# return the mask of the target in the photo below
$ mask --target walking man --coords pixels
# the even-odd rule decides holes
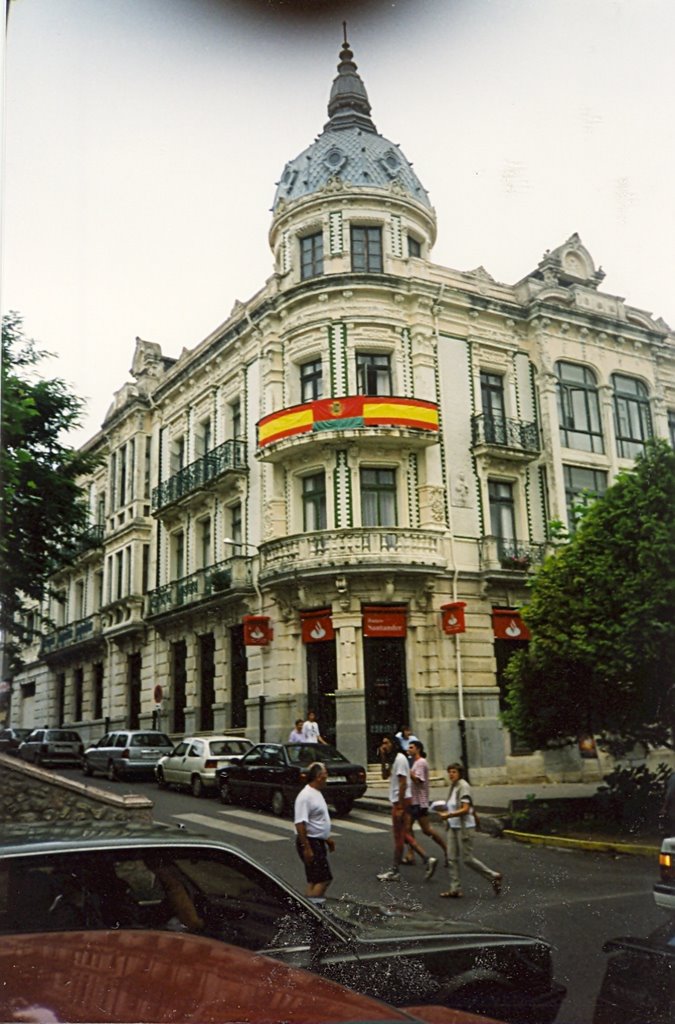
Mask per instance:
[[[412,795],[410,812],[411,816],[411,835],[415,822],[419,823],[422,832],[440,846],[443,851],[445,866],[448,866],[447,846],[444,838],[435,830],[431,826],[429,816],[429,767],[421,740],[410,740],[409,751],[413,758],[411,770]],[[435,858],[430,858],[434,861],[434,865],[430,872],[427,867],[427,878],[432,876],[435,865]]]
[[[304,742],[303,729],[303,719],[301,718],[295,721],[295,725],[289,734],[288,743]]]
[[[294,819],[296,834],[296,848],[299,856],[304,864],[307,883],[306,894],[311,902],[321,906],[325,901],[325,894],[332,880],[332,875],[328,860],[328,851],[334,852],[335,847],[334,840],[330,837],[331,821],[327,805],[322,792],[327,782],[328,775],[325,765],[319,762],[313,762],[307,770],[307,783],[298,795],[295,802]]]
[[[392,808],[392,826],[394,843],[393,868],[376,876],[382,881],[400,881],[399,867],[402,860],[405,843],[409,842],[423,859],[426,865],[426,879],[432,878],[437,862],[436,858],[430,857],[418,846],[410,834],[411,821],[410,812],[412,791],[411,786],[410,769],[406,755],[401,750],[392,736],[387,735],[383,738],[379,751],[383,778],[390,780],[389,797]]]

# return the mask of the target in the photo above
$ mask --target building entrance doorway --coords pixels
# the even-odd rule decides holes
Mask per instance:
[[[214,685],[215,673],[215,639],[213,633],[199,635],[200,690],[199,709],[199,728],[203,731],[214,730],[214,718],[213,705],[215,697]]]
[[[401,726],[409,721],[404,638],[363,638],[366,705],[367,750],[368,763],[373,763],[378,760],[377,751],[384,733],[395,734]]]
[[[141,696],[141,670],[142,664],[140,651],[128,655],[127,663],[128,705],[128,727],[131,729],[138,729],[140,724]]]
[[[306,710],[314,709],[320,728],[322,737],[335,746],[336,734],[336,703],[335,694],[337,687],[337,661],[335,640],[306,645],[307,682],[308,702]]]

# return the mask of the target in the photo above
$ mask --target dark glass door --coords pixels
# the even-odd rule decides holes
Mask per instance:
[[[172,732],[184,734],[185,730],[186,675],[186,668],[187,650],[185,641],[181,640],[172,644],[172,708],[173,713]]]
[[[335,693],[337,689],[337,664],[335,639],[306,645],[307,681],[308,701],[306,710],[314,709],[323,739],[335,745],[336,735],[336,708]]]
[[[213,730],[214,721],[213,704],[215,697],[214,683],[215,673],[215,639],[212,633],[200,635],[199,640],[200,666],[200,730]]]
[[[247,724],[246,704],[247,692],[247,660],[242,625],[230,627],[230,678],[231,700],[231,728],[245,728]]]
[[[364,638],[364,663],[366,698],[366,716],[368,763],[377,762],[377,752],[383,733],[395,734],[409,720],[404,638]]]
[[[141,656],[140,652],[136,652],[128,656],[127,663],[128,689],[128,725],[130,729],[138,729],[140,724],[141,692]]]

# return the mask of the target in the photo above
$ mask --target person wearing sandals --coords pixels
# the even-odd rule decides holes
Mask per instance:
[[[450,789],[445,810],[438,810],[437,814],[448,822],[448,849],[450,889],[440,893],[440,897],[461,898],[459,863],[461,858],[465,866],[470,868],[489,880],[496,895],[500,895],[503,878],[502,874],[491,869],[473,856],[473,838],[476,826],[470,785],[463,777],[463,768],[459,763],[452,763],[447,768],[450,781]]]

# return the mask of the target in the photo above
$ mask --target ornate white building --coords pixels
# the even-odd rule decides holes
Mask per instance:
[[[345,42],[330,97],[327,122],[317,140],[284,168],[276,193],[269,237],[275,269],[263,288],[194,349],[168,359],[156,344],[137,339],[130,381],[117,392],[99,434],[89,442],[105,459],[88,484],[93,528],[65,554],[53,601],[13,688],[13,724],[73,724],[90,740],[110,727],[159,724],[172,734],[241,730],[252,738],[285,739],[295,719],[313,706],[324,734],[354,759],[372,761],[381,734],[409,721],[437,768],[461,755],[462,733],[474,781],[580,777],[584,766],[576,749],[556,754],[517,750],[500,724],[501,678],[509,654],[528,639],[517,609],[526,600],[528,576],[545,554],[551,520],[568,521],[570,508],[584,491],[601,493],[653,434],[672,438],[675,428],[675,345],[668,325],[600,290],[604,275],[576,235],[546,254],[530,275],[512,286],[496,282],[482,267],[468,273],[439,266],[430,259],[438,225],[428,196],[399,147],[377,133],[364,86]]]

